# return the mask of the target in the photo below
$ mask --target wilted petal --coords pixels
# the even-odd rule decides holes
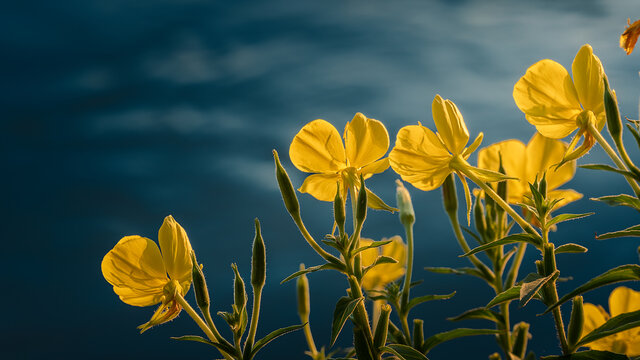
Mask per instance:
[[[333,125],[324,120],[319,119],[311,122],[304,126],[295,136],[291,144],[289,152],[290,158],[293,164],[301,171],[316,173],[323,173],[338,172],[346,166],[345,150],[340,135]]]
[[[447,148],[452,154],[457,155],[461,154],[469,139],[469,133],[463,118],[455,104],[449,100],[444,100],[440,95],[436,95],[432,103],[432,114],[438,133]]]
[[[165,219],[159,231],[159,242],[163,260],[169,276],[172,280],[176,280],[185,288],[184,291],[186,292],[191,281],[192,272],[191,245],[185,231],[175,220],[170,214]]]
[[[536,178],[541,179],[546,171],[547,189],[555,189],[569,181],[574,177],[576,170],[576,165],[575,161],[569,162],[556,169],[554,165],[561,162],[567,149],[567,144],[561,141],[545,137],[537,132],[531,139],[527,145],[526,150],[526,178],[528,182],[533,182]]]
[[[634,48],[638,38],[640,35],[640,20],[635,21],[633,24],[630,24],[630,19],[628,19],[628,26],[622,34],[620,38],[620,47],[624,49],[627,55],[631,54]]]
[[[360,168],[369,164],[379,159],[386,154],[389,147],[389,138],[387,130],[380,121],[366,118],[362,113],[357,113],[351,122],[347,123],[345,130],[345,143],[346,155],[349,162],[349,166]]]
[[[598,57],[593,54],[593,49],[589,44],[584,44],[576,55],[572,65],[573,80],[579,100],[585,110],[591,110],[598,120],[598,124],[606,116],[604,113],[604,81],[603,79],[604,73],[602,65]]]
[[[307,177],[300,188],[299,191],[303,193],[307,193],[322,201],[333,201],[335,197],[337,189],[337,182],[341,181],[340,175],[336,174],[314,174]]]
[[[176,301],[170,301],[166,304],[162,303],[156,311],[155,311],[150,320],[146,323],[139,326],[140,332],[142,333],[152,327],[158,325],[165,323],[172,320],[179,315],[182,308]]]
[[[519,180],[508,180],[508,202],[513,203],[518,203],[523,201],[523,195],[528,192],[528,186],[526,182],[526,163],[525,146],[521,141],[511,139],[494,144],[482,149],[478,153],[478,167],[489,170],[498,171],[501,157],[503,167],[507,176],[515,177]]]
[[[163,294],[163,287],[169,281],[167,277],[161,254],[156,244],[152,240],[138,236],[128,236],[121,239],[112,250],[107,253],[103,259],[101,266],[103,275],[123,302],[135,306],[149,306],[159,303]]]

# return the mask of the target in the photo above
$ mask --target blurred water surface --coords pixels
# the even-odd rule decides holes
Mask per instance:
[[[456,101],[473,136],[483,130],[486,144],[509,138],[527,141],[534,131],[512,101],[513,85],[531,63],[549,57],[568,67],[581,44],[590,43],[601,60],[620,101],[622,114],[637,119],[638,55],[626,56],[616,43],[628,17],[638,17],[638,1],[413,1],[323,2],[259,1],[69,1],[59,2],[12,2],[1,5],[0,110],[4,237],[0,266],[4,274],[3,318],[0,329],[3,359],[73,358],[213,358],[213,353],[205,345],[175,342],[168,338],[200,331],[186,315],[138,336],[135,326],[147,321],[154,309],[123,305],[101,276],[100,260],[123,235],[137,234],[155,239],[163,217],[171,213],[187,230],[200,261],[204,262],[215,310],[228,310],[232,301],[232,262],[237,262],[242,273],[249,277],[253,217],[261,218],[267,247],[268,277],[258,337],[297,321],[293,283],[278,284],[302,262],[312,266],[321,262],[299,235],[282,206],[273,174],[271,149],[279,150],[295,185],[305,178],[288,160],[288,146],[295,133],[308,121],[322,117],[341,129],[356,111],[385,122],[393,142],[400,127],[420,121],[431,128],[430,103],[436,93]],[[419,294],[459,292],[451,301],[425,304],[414,313],[426,319],[427,335],[457,326],[443,319],[484,304],[493,296],[483,283],[470,279],[425,273],[423,266],[465,266],[443,212],[438,191],[425,193],[410,187],[419,223],[416,228],[416,277],[427,280],[414,291]],[[598,211],[590,220],[569,223],[552,236],[557,243],[576,242],[592,249],[586,255],[564,255],[558,264],[563,274],[575,279],[560,286],[562,293],[618,264],[637,263],[637,239],[596,242],[593,235],[637,223],[636,213],[588,201],[590,197],[629,191],[618,177],[579,169],[576,179],[566,185],[585,194],[585,199],[566,207],[568,212]],[[328,344],[333,305],[346,287],[345,281],[335,273],[311,274],[312,326],[318,345]],[[539,356],[559,352],[550,316],[536,317],[544,308],[538,302],[514,311],[512,320],[532,322],[531,347]],[[457,340],[434,349],[431,359],[482,358],[498,349],[491,337]],[[304,219],[317,239],[331,229],[330,205],[300,194]],[[303,358],[304,342],[301,332],[274,341],[261,355],[262,359]],[[364,236],[377,238],[402,233],[396,216],[372,211]],[[389,203],[394,203],[394,175],[390,170],[370,180],[370,187]],[[586,295],[586,301],[606,304],[609,288]],[[581,164],[608,161],[598,147]],[[530,249],[522,272],[524,277],[538,255]],[[350,344],[349,329],[340,337],[338,347]],[[471,322],[464,327],[490,326]]]

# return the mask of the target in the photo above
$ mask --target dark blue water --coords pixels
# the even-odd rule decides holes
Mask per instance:
[[[457,102],[473,136],[483,130],[486,144],[514,137],[526,142],[534,132],[512,100],[512,87],[529,65],[542,58],[553,58],[568,67],[580,46],[589,42],[602,60],[620,101],[623,114],[637,119],[639,54],[626,55],[616,44],[628,17],[635,19],[640,8],[635,1],[543,1],[534,3],[502,1],[316,2],[268,1],[221,2],[217,1],[117,1],[13,2],[0,6],[1,129],[3,245],[0,260],[4,289],[0,335],[1,352],[9,359],[72,358],[214,358],[206,345],[174,342],[169,337],[200,332],[187,315],[140,335],[134,327],[147,321],[154,309],[132,307],[120,302],[100,273],[100,260],[123,235],[138,234],[155,239],[163,217],[171,213],[186,229],[207,275],[215,310],[229,310],[232,299],[231,262],[237,262],[242,273],[249,277],[253,218],[260,217],[267,246],[268,276],[258,337],[278,327],[297,323],[294,283],[278,284],[302,262],[312,266],[321,262],[301,238],[282,205],[273,174],[271,149],[279,150],[296,186],[306,176],[293,168],[286,155],[291,138],[308,121],[323,117],[341,130],[357,110],[384,122],[393,140],[400,127],[420,121],[431,126],[430,103],[436,93]],[[425,193],[410,187],[419,223],[416,227],[416,276],[425,280],[415,294],[459,292],[452,300],[425,304],[414,312],[425,320],[427,335],[457,327],[490,327],[483,323],[452,324],[443,319],[487,303],[493,294],[484,284],[473,279],[425,273],[423,266],[465,266],[441,206],[439,191]],[[591,248],[586,255],[563,255],[558,262],[563,275],[575,278],[561,287],[561,294],[618,264],[638,262],[636,238],[596,242],[593,235],[638,223],[634,210],[610,208],[587,198],[630,191],[619,177],[580,169],[575,180],[566,185],[585,194],[586,198],[565,208],[569,212],[597,211],[592,218],[563,225],[553,236],[555,243],[576,242]],[[328,344],[333,305],[347,286],[343,278],[333,273],[311,274],[312,326],[318,345]],[[559,352],[550,316],[536,317],[544,308],[535,302],[520,311],[514,308],[513,321],[532,322],[531,348],[541,355]],[[498,349],[492,337],[459,340],[437,347],[429,356],[434,359],[482,358]],[[307,226],[318,239],[331,229],[330,205],[301,194],[300,199]],[[260,359],[303,358],[304,340],[299,332],[270,343]],[[396,216],[374,212],[363,235],[378,238],[402,233]],[[393,204],[395,175],[390,170],[370,180],[370,188]],[[610,288],[588,294],[584,301],[605,304]],[[581,163],[607,162],[605,155],[597,147]],[[537,254],[530,250],[521,274],[532,271]],[[338,339],[341,347],[351,343],[348,330]]]

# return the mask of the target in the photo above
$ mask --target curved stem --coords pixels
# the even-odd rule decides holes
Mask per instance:
[[[257,329],[260,312],[261,300],[262,291],[262,287],[257,288],[259,289],[254,289],[253,298],[253,305],[251,318],[251,322],[248,335],[245,341],[245,353],[249,348],[249,352],[253,347],[253,346]]]
[[[613,149],[604,138],[597,129],[594,124],[590,122],[588,125],[587,130],[591,136],[593,136],[609,156],[615,164],[620,170],[629,170],[618,156]],[[636,195],[636,196],[640,196],[640,187],[632,177],[625,176],[626,179]]]
[[[309,245],[321,256],[326,260],[332,263],[339,263],[340,261],[338,258],[322,249],[319,245],[313,238],[310,234],[299,216],[292,218],[298,227],[301,233]]]
[[[304,335],[307,342],[312,359],[316,358],[318,353],[309,324],[309,319],[307,315],[306,319],[300,319],[304,322],[306,322],[306,324],[303,328]]]
[[[448,213],[449,218],[457,240],[460,246],[465,253],[467,253],[471,250],[462,232],[456,213]],[[490,278],[494,278],[494,274],[489,267],[485,265],[482,261],[475,256],[475,253],[467,257],[471,261],[473,265]]]

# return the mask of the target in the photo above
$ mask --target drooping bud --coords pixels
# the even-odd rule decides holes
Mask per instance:
[[[259,219],[255,218],[255,236],[253,244],[252,264],[251,273],[251,283],[254,290],[260,289],[264,286],[266,279],[266,253],[264,241],[261,234]]]
[[[373,342],[375,349],[385,345],[387,337],[389,324],[389,320],[391,311],[391,306],[388,304],[382,304],[380,310],[380,315],[376,324]]]
[[[514,340],[515,338],[512,348],[512,353],[516,355],[519,359],[524,359],[525,354],[529,337],[529,331],[530,325],[525,322],[520,322],[514,326],[513,334]]]
[[[191,252],[192,268],[192,277],[196,302],[198,306],[203,312],[208,311],[210,304],[210,298],[208,290],[206,281],[203,273],[201,265],[198,264],[196,259],[195,252],[193,251]]]
[[[619,112],[618,104],[616,100],[615,93],[610,89],[608,79],[605,75],[604,78],[604,103],[608,130],[611,136],[617,144],[621,140],[622,134],[622,124]]]
[[[334,217],[337,225],[340,231],[340,234],[343,234],[345,225],[346,218],[345,211],[345,204],[343,199],[341,195],[340,183],[338,181],[336,195],[334,199]]]
[[[294,220],[300,217],[300,212],[299,203],[296,195],[295,190],[287,173],[281,164],[276,150],[273,150],[275,165],[276,178],[278,183],[285,206],[287,210]]]
[[[245,308],[247,300],[247,295],[245,289],[245,285],[244,281],[238,271],[237,266],[234,262],[231,266],[235,274],[234,283],[234,303],[239,311]]]
[[[310,305],[309,284],[307,276],[304,274],[297,278],[296,286],[297,292],[297,297],[298,313],[300,318],[302,322],[308,322],[310,311]],[[300,264],[300,270],[304,270],[305,268],[304,264]]]
[[[457,195],[453,174],[449,174],[446,178],[442,186],[443,198],[443,202],[445,210],[450,216],[457,213],[458,206],[458,202]]]
[[[397,205],[399,212],[400,222],[405,226],[412,226],[415,222],[415,214],[412,203],[410,195],[408,191],[400,180],[396,180],[397,188],[396,195],[397,201]]]
[[[584,319],[583,300],[582,296],[577,296],[573,298],[572,310],[568,330],[567,339],[568,343],[572,348],[580,339],[582,334],[584,323]]]
[[[365,221],[367,214],[367,195],[364,180],[362,175],[360,175],[360,188],[358,192],[356,210],[356,224],[361,225]]]

